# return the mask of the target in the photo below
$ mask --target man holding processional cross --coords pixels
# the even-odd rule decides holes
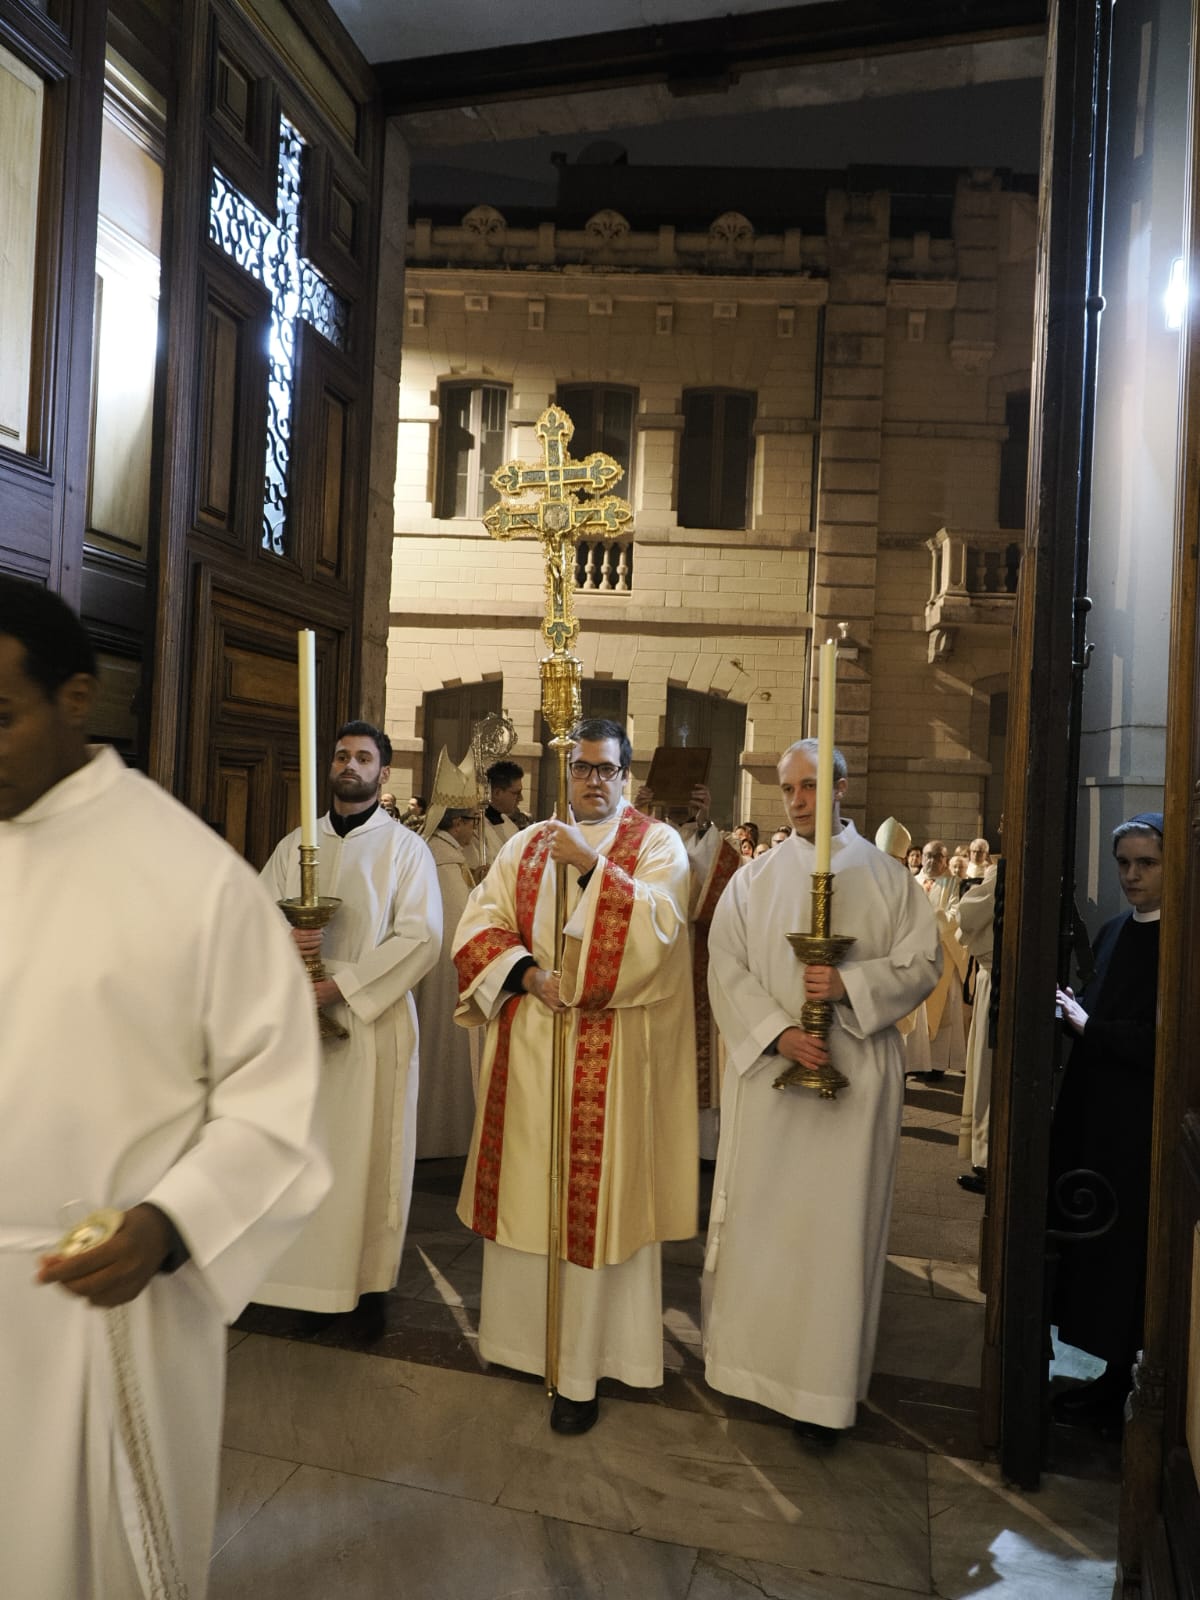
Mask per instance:
[[[602,455],[575,464],[566,453],[573,426],[560,408],[550,407],[537,423],[546,459],[541,469],[509,464],[492,478],[504,494],[543,491],[537,502],[495,506],[484,521],[498,538],[529,530],[541,536],[547,553],[547,615],[542,630],[553,651],[542,663],[543,706],[560,772],[555,820],[526,829],[504,844],[486,879],[472,894],[455,939],[462,1025],[487,1027],[478,1109],[459,1207],[461,1220],[485,1238],[479,1350],[489,1360],[546,1376],[555,1431],[582,1434],[597,1420],[596,1381],[604,1374],[639,1387],[662,1383],[661,1240],[692,1237],[696,1228],[698,1166],[693,1022],[688,937],[689,865],[676,831],[638,812],[622,798],[632,752],[624,727],[601,719],[579,723],[579,661],[569,652],[577,631],[571,596],[574,540],[586,528],[620,529],[632,513],[615,497],[585,499],[615,482],[622,469]]]
[[[857,1401],[865,1396],[873,1361],[904,1092],[904,1054],[896,1024],[926,997],[942,968],[937,924],[925,895],[904,866],[865,841],[839,812],[848,781],[845,760],[833,746],[833,642],[822,649],[820,741],[801,740],[783,753],[777,771],[791,836],[737,873],[716,907],[709,939],[710,1000],[727,1049],[721,1127],[703,1282],[705,1373],[713,1388],[756,1401],[790,1417],[805,1443],[829,1446],[854,1423]]]

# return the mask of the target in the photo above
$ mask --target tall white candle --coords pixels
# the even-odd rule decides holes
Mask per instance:
[[[830,868],[833,798],[833,765],[836,677],[836,643],[831,639],[821,645],[819,660],[818,744],[815,832],[814,839],[816,872],[828,873]]]
[[[298,632],[300,755],[301,845],[315,847],[317,843],[317,781],[315,632],[306,628]]]

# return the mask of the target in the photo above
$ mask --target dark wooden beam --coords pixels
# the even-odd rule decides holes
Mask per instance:
[[[823,3],[689,22],[629,29],[376,64],[375,71],[388,115],[606,88],[665,83],[677,94],[712,92],[757,69],[976,41],[985,38],[1028,36],[1045,31],[1046,0],[910,0],[902,7],[893,0],[827,0]]]

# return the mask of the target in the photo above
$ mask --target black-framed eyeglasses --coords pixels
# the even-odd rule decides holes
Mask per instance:
[[[610,782],[625,770],[621,767],[610,762],[600,763],[590,763],[579,759],[569,764],[569,771],[572,777],[578,780],[586,780],[592,772],[603,782]]]

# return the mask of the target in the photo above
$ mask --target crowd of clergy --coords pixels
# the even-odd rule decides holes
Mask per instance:
[[[872,1371],[907,1074],[929,1083],[963,1073],[964,1187],[986,1184],[993,914],[1003,869],[980,838],[952,857],[939,839],[918,849],[894,818],[869,842],[841,812],[850,776],[835,750],[825,837],[819,837],[817,741],[800,739],[778,761],[782,822],[768,843],[749,822],[726,834],[702,785],[672,814],[644,786],[630,803],[631,742],[619,722],[587,719],[572,734],[567,815],[530,823],[518,763],[494,763],[480,811],[471,772],[442,757],[429,799],[402,813],[389,792],[391,741],[368,722],[348,720],[333,735],[326,811],[318,825],[318,891],[337,911],[323,928],[285,910],[303,905],[299,830],[281,839],[258,879],[211,831],[85,733],[96,691],[96,659],[78,618],[47,590],[0,577],[0,871],[7,886],[0,938],[31,979],[12,998],[0,1099],[6,1213],[0,1220],[6,1315],[0,1334],[0,1404],[7,1430],[0,1470],[0,1575],[12,1600],[97,1600],[146,1592],[203,1594],[215,1504],[225,1327],[252,1298],[314,1320],[351,1316],[368,1340],[386,1330],[386,1295],[396,1284],[418,1157],[464,1158],[458,1217],[484,1240],[479,1352],[488,1363],[553,1378],[550,1426],[563,1435],[586,1433],[599,1419],[598,1379],[651,1388],[663,1382],[661,1245],[697,1233],[701,1159],[715,1163],[701,1287],[706,1381],[788,1417],[803,1448],[827,1450],[853,1426]],[[1068,1187],[1102,1141],[1122,1212],[1122,1317],[1095,1335],[1096,1298],[1112,1259],[1103,1246],[1062,1273],[1058,1312],[1070,1336],[1108,1361],[1111,1377],[1065,1420],[1109,1422],[1140,1325],[1137,1183],[1145,1183],[1142,1134],[1086,1088],[1089,1073],[1115,1104],[1130,1073],[1150,1083],[1162,817],[1145,813],[1117,831],[1115,859],[1132,911],[1101,932],[1091,987],[1056,997],[1086,1070],[1068,1073],[1059,1165]],[[836,926],[853,940],[840,964],[799,960],[788,938],[804,928],[824,847],[836,894]],[[547,1208],[554,1061],[563,1083],[555,1240]],[[67,885],[74,914],[18,920],[13,907],[61,903]],[[51,1506],[68,1508],[50,1541],[41,1532]],[[553,1355],[548,1355],[547,1277],[554,1281]],[[813,1092],[841,1073],[841,1092]]]

